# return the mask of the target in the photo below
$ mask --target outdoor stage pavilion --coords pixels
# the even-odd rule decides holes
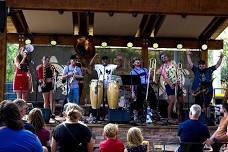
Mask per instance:
[[[50,0],[0,0],[0,27],[1,31],[0,36],[0,102],[4,99],[6,72],[6,64],[7,43],[16,43],[23,45],[25,38],[30,37],[33,44],[50,44],[50,39],[54,37],[58,41],[58,45],[75,45],[77,39],[81,36],[86,36],[90,38],[96,46],[100,46],[104,40],[110,46],[126,46],[128,42],[132,42],[135,47],[142,47],[141,53],[144,65],[147,66],[148,60],[148,47],[153,47],[154,42],[158,43],[160,48],[176,48],[178,43],[182,44],[183,48],[196,49],[201,49],[202,44],[207,43],[208,49],[217,50],[223,49],[223,40],[216,40],[217,36],[228,26],[228,0],[171,0],[60,0],[56,1]],[[162,138],[166,141],[176,136],[176,127],[148,127],[142,126],[145,135],[145,139],[150,141],[152,146],[153,139],[158,138]],[[102,136],[102,128],[100,125],[91,127],[96,136]],[[201,58],[207,61],[208,55],[208,50],[201,51]],[[124,126],[119,129],[125,133],[130,126]],[[166,138],[162,137],[163,134],[168,135]],[[125,135],[122,139],[126,141]]]

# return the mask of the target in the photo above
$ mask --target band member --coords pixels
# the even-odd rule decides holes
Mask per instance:
[[[130,73],[130,75],[139,75],[140,77],[140,82],[142,83],[131,87],[132,93],[132,98],[135,99],[136,99],[136,103],[133,106],[134,120],[138,120],[138,117],[145,116],[143,113],[143,106],[146,95],[147,84],[149,79],[148,78],[149,73],[148,69],[142,67],[140,59],[136,58],[134,58],[133,61],[133,68]],[[149,106],[154,109],[155,109],[157,103],[157,99],[153,89],[149,84],[149,89],[148,98]],[[151,76],[152,78],[152,75]]]
[[[77,39],[77,45],[75,47],[75,51],[78,56],[82,59],[87,59],[87,61],[94,57],[95,53],[95,48],[91,41],[88,41],[90,40],[84,37],[80,37],[82,38]]]
[[[103,64],[96,64],[94,65],[95,60],[98,56],[97,52],[94,57],[92,59],[90,63],[91,66],[95,65],[94,66],[94,67],[97,73],[98,77],[98,79],[104,83],[104,87],[106,88],[108,83],[111,79],[112,74],[114,70],[120,68],[122,65],[122,56],[119,55],[115,60],[116,62],[116,64],[109,64],[108,62],[108,58],[107,56],[103,56],[101,59],[101,63]]]
[[[113,71],[121,67],[122,65],[122,56],[120,55],[118,55],[116,59],[113,60],[117,63],[115,64],[109,64],[108,62],[108,58],[107,56],[103,56],[101,59],[101,64],[94,64],[96,59],[97,59],[98,55],[97,52],[94,57],[92,59],[90,63],[90,66],[92,66],[94,65],[94,67],[95,71],[97,72],[97,76],[98,80],[103,82],[103,101],[103,108],[104,106],[106,101],[107,89],[108,84],[111,79]],[[97,113],[96,109],[94,110],[93,108],[92,115],[96,117],[96,119],[99,119],[99,115],[101,115],[103,118],[105,114],[105,110],[104,108],[102,112],[101,110],[101,114]]]
[[[77,64],[77,60],[76,55],[72,55],[70,58],[70,64],[65,67],[64,67],[62,79],[65,80],[66,80],[68,100],[72,103],[73,101],[74,100],[76,104],[79,104],[79,88],[78,79],[83,79],[82,72],[81,73],[81,68],[76,65]]]
[[[177,70],[178,68],[175,62],[176,61],[169,60],[168,56],[167,56],[164,52],[160,54],[160,60],[162,61],[162,65],[160,67],[160,73],[164,80],[165,85],[165,89],[168,97],[168,106],[167,110],[168,114],[168,122],[173,122],[172,119],[172,112],[174,108],[174,104],[176,104],[178,119],[180,122],[182,118],[183,102],[183,92],[181,88],[180,87],[180,83],[177,78]]]
[[[186,52],[187,56],[187,60],[190,67],[194,74],[194,80],[192,86],[193,97],[194,95],[195,97],[195,103],[200,105],[205,112],[205,113],[208,119],[210,117],[206,114],[208,114],[209,106],[213,96],[213,90],[212,81],[213,81],[212,77],[212,73],[221,65],[223,57],[224,57],[223,53],[221,53],[220,57],[216,65],[212,66],[207,68],[205,62],[206,61],[200,60],[198,63],[198,67],[194,65],[191,59],[191,52],[189,51]]]
[[[29,84],[31,76],[30,72],[29,71],[29,61],[27,56],[28,54],[26,52],[24,47],[22,47],[19,49],[19,53],[16,57],[14,61],[15,67],[15,71],[13,85],[13,89],[15,93],[16,91],[17,99],[19,99],[20,98],[26,101],[27,101],[28,97],[29,88]]]
[[[55,107],[53,94],[54,85],[56,85],[54,81],[58,73],[55,67],[51,64],[50,63],[50,57],[48,56],[44,56],[42,59],[42,64],[38,65],[37,68],[37,74],[39,82],[41,88],[42,94],[44,101],[44,108],[50,108],[53,114],[54,114],[55,110]]]

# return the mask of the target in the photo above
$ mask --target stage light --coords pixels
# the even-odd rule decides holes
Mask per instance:
[[[132,48],[133,47],[133,43],[132,42],[128,42],[127,45],[128,48]]]
[[[102,42],[101,45],[103,47],[107,47],[107,42]]]
[[[208,48],[207,44],[203,44],[201,47],[202,50],[207,50]]]
[[[182,49],[183,48],[183,44],[179,43],[177,45],[177,49]]]
[[[160,46],[159,45],[156,41],[154,44],[153,42],[153,48],[156,49]]]
[[[51,39],[50,44],[53,46],[57,45],[57,41],[56,40],[52,40]]]
[[[27,44],[31,44],[31,39],[27,38],[25,41],[26,46]]]

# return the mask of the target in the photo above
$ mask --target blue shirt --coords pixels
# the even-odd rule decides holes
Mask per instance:
[[[130,73],[130,75],[140,75],[141,83],[142,84],[147,84],[148,74],[148,70],[145,68],[141,68],[135,67],[135,69],[134,67]]]
[[[0,152],[43,152],[42,146],[39,140],[36,135],[35,135],[29,131],[23,129],[21,130],[13,130],[9,128],[1,128],[0,131]]]
[[[201,85],[201,82],[205,82],[210,83],[212,84],[208,86],[209,91],[213,91],[212,82],[212,74],[214,70],[215,72],[216,68],[215,66],[210,66],[212,67],[206,68],[202,73],[201,70],[199,68],[194,65],[193,66],[191,70],[193,71],[193,72],[195,76],[194,79],[192,87],[192,90],[195,91],[199,89]]]
[[[64,67],[63,74],[64,75],[73,73],[77,75],[82,75],[81,68],[77,66],[67,65],[69,66]],[[68,86],[69,84],[68,88],[79,88],[78,83],[78,81],[74,79],[75,80],[73,80],[71,85],[70,86],[69,81],[71,81],[71,78],[68,78]]]
[[[210,137],[210,134],[208,129],[207,126],[202,123],[198,120],[191,120],[189,119],[180,124],[178,130],[178,135],[180,138],[181,142],[187,142],[202,143],[208,138]]]

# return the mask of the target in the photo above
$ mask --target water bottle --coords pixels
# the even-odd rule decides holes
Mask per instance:
[[[146,122],[147,123],[152,123],[152,110],[148,105],[147,109]]]

